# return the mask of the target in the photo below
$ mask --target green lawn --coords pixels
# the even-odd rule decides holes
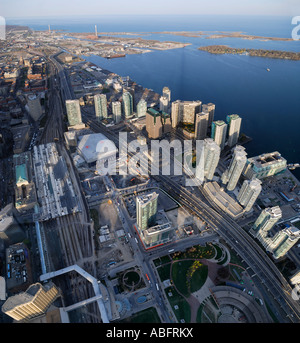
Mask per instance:
[[[191,260],[186,261],[177,261],[173,263],[172,268],[172,278],[175,285],[179,292],[183,294],[184,296],[188,297],[189,295],[188,287],[187,283],[187,279],[186,275],[188,270],[193,263],[194,262]]]
[[[165,289],[165,290],[167,298],[178,321],[180,322],[181,319],[184,319],[186,323],[189,323],[191,319],[191,312],[190,307],[186,300],[176,291],[174,287],[169,287]],[[167,295],[170,291],[172,294],[172,296]],[[178,309],[175,309],[174,306],[178,305]]]
[[[165,280],[171,279],[170,278],[170,274],[171,264],[170,263],[163,266],[158,267],[157,270],[159,275],[162,282]]]
[[[192,277],[190,284],[190,289],[191,293],[192,293],[198,290],[202,287],[206,280],[208,275],[208,266],[204,265],[203,264],[200,268],[195,271]]]
[[[124,319],[118,322],[123,323],[161,323],[161,322],[156,309],[153,307],[151,307],[147,309],[139,312],[130,317]]]

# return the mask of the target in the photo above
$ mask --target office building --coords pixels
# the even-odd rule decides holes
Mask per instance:
[[[27,103],[26,108],[33,120],[35,121],[39,120],[43,113],[43,110],[41,105],[39,96],[33,95],[28,95],[27,98]]]
[[[154,226],[156,222],[157,204],[158,198],[158,194],[155,192],[145,195],[137,196],[136,201],[136,217],[138,229],[141,232],[152,226]]]
[[[207,134],[208,125],[209,113],[206,113],[202,112],[196,114],[195,125],[195,138],[198,140],[203,140],[206,138]]]
[[[18,211],[23,213],[28,210],[34,207],[36,203],[36,194],[35,183],[33,179],[32,172],[33,169],[31,152],[27,151],[29,152],[24,152],[20,154],[13,155],[13,159],[15,171],[15,206]]]
[[[229,147],[232,147],[238,143],[238,141],[240,133],[241,123],[242,119],[236,114],[231,114],[233,115],[229,115],[226,117],[226,121],[228,125],[228,139],[227,143]]]
[[[250,231],[251,234],[256,237],[260,240],[262,241],[266,237],[268,233],[278,221],[278,220],[282,218],[282,212],[279,206],[275,206],[271,208],[267,208],[263,210],[253,225],[253,226]]]
[[[247,154],[244,147],[238,145],[238,146],[235,147],[233,151],[233,155],[229,166],[227,170],[223,173],[222,178],[222,182],[227,185],[227,190],[232,191],[234,190],[238,182],[246,163],[247,159]]]
[[[165,244],[171,241],[174,236],[174,232],[175,230],[171,225],[170,223],[164,223],[166,224],[158,225],[154,226],[144,230],[142,233],[142,240],[144,245],[146,249],[152,248],[159,245]]]
[[[266,251],[271,252],[274,258],[278,259],[286,255],[286,254],[298,241],[300,237],[300,231],[297,227],[290,226],[276,233],[275,236],[268,240],[268,243],[266,247]]]
[[[66,107],[69,126],[73,126],[77,125],[82,124],[82,119],[80,105],[79,100],[66,100]]]
[[[215,108],[215,104],[211,103],[207,103],[209,104],[203,104],[202,107],[202,112],[207,113],[209,113],[208,123],[208,127],[211,127],[212,123],[214,120]]]
[[[217,166],[220,158],[220,154],[221,150],[219,146],[214,140],[210,138],[206,138],[204,141],[204,176],[205,176],[207,180],[212,180]]]
[[[112,103],[112,109],[113,119],[116,124],[117,124],[121,121],[122,117],[122,111],[121,102],[119,101],[115,101],[113,102]]]
[[[262,189],[261,183],[263,183],[258,179],[253,178],[255,179],[249,180],[245,180],[238,194],[237,199],[239,202],[244,208],[245,212],[249,212],[254,204]]]
[[[245,169],[243,173],[247,179],[251,179],[254,177],[259,179],[263,179],[270,176],[275,175],[287,169],[287,160],[282,157],[280,153],[276,151],[277,152],[267,153],[254,157],[248,159],[246,165]]]
[[[137,117],[142,117],[146,116],[147,108],[147,104],[146,100],[142,98],[138,103],[137,105],[137,109],[136,114],[137,112]]]
[[[211,138],[220,146],[221,150],[223,150],[225,146],[227,131],[227,125],[224,121],[220,120],[216,121],[213,121],[212,126],[211,134]]]
[[[161,137],[163,132],[163,129],[161,117],[161,113],[157,111],[152,108],[147,109],[146,118],[146,130],[148,134],[148,137],[153,139],[157,139]]]
[[[131,117],[133,113],[133,97],[130,92],[126,92],[128,91],[124,92],[122,97],[123,101],[123,110],[125,118],[125,119]]]
[[[45,314],[47,310],[50,306],[60,295],[60,291],[51,281],[46,284],[42,285],[38,283],[33,284],[24,292],[19,293],[8,298],[2,307],[2,312],[11,317],[17,321],[27,321],[31,319],[39,316]]]
[[[105,94],[98,94],[94,95],[94,102],[96,117],[99,121],[103,119],[108,117],[107,106],[107,99]]]

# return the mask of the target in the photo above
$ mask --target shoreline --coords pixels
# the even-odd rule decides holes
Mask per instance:
[[[207,52],[209,53],[218,55],[227,54],[246,55],[254,57],[258,57],[278,59],[283,59],[287,60],[300,61],[300,52],[295,52],[275,50],[268,50],[262,49],[232,48],[226,45],[211,45],[209,46],[199,47],[198,50]]]

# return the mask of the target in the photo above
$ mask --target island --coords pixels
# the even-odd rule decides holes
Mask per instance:
[[[209,46],[199,47],[198,50],[204,51],[208,52],[212,54],[230,54],[247,55],[256,57],[260,57],[280,59],[295,60],[295,61],[300,60],[300,53],[294,52],[275,50],[256,49],[238,48],[232,48],[228,46],[224,45],[211,45]]]

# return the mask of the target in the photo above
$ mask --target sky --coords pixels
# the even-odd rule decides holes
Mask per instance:
[[[82,15],[86,16],[91,15],[147,15],[145,14],[153,15],[157,14],[166,15],[187,15],[191,14],[196,15],[211,14],[220,15],[261,15],[300,16],[300,0],[147,0],[65,0],[0,0],[0,17],[9,18],[44,17]]]

